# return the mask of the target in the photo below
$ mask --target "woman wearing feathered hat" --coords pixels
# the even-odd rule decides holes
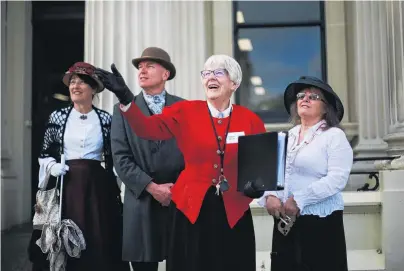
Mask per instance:
[[[66,270],[128,270],[129,266],[121,261],[121,214],[120,191],[113,170],[110,143],[111,118],[110,114],[93,106],[92,101],[94,96],[104,90],[104,86],[95,73],[95,67],[85,62],[76,62],[64,75],[62,81],[69,89],[72,105],[55,111],[51,114],[47,124],[39,159],[40,168],[39,173],[39,189],[45,189],[55,184],[54,179],[64,174],[62,219],[71,219],[80,229],[83,233],[86,245],[86,249],[82,253],[80,258],[68,258]],[[37,251],[39,249],[34,242],[39,238],[38,233],[34,233],[30,245],[30,256],[34,264],[34,270],[43,270],[35,266],[36,263],[43,266],[46,262]],[[65,155],[66,165],[61,164],[61,154]],[[105,168],[100,165],[105,162]]]
[[[289,132],[285,177],[285,191],[266,192],[259,201],[260,205],[266,207],[270,215],[274,216],[274,224],[271,259],[271,271],[294,271],[298,270],[323,271],[341,271],[348,270],[347,265],[346,247],[343,220],[344,203],[341,193],[348,181],[353,161],[353,152],[344,132],[339,128],[339,124],[344,114],[343,104],[337,95],[328,84],[315,77],[303,76],[286,88],[284,95],[284,101],[286,109],[290,114],[294,126]],[[283,227],[278,228],[279,221],[290,216],[292,223],[288,232],[283,231]]]

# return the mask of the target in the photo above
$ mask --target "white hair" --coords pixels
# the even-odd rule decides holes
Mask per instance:
[[[210,68],[222,68],[226,69],[229,75],[231,81],[232,81],[238,86],[240,86],[242,79],[242,73],[241,68],[238,62],[233,58],[229,56],[225,55],[211,55],[206,61],[204,65],[205,69]]]

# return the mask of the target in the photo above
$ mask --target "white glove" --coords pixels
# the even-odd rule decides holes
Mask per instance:
[[[58,177],[62,175],[65,175],[68,170],[69,170],[69,166],[67,165],[64,166],[60,163],[56,163],[51,166],[50,171],[51,175],[55,176],[53,177]]]

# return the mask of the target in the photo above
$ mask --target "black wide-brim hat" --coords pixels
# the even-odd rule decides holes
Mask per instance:
[[[304,89],[312,87],[318,88],[323,94],[326,100],[335,110],[339,121],[343,120],[344,112],[344,108],[342,102],[338,96],[333,90],[330,85],[323,81],[315,77],[309,76],[302,76],[296,81],[289,84],[286,89],[284,93],[284,104],[287,111],[290,115],[290,108],[292,104],[296,101],[296,97],[297,93],[298,93]]]
[[[147,47],[142,53],[141,57],[133,59],[132,63],[138,70],[139,63],[143,61],[152,61],[157,63],[161,65],[165,68],[170,72],[170,75],[167,80],[170,80],[174,78],[176,74],[176,69],[174,65],[171,61],[171,59],[168,53],[162,49],[157,47]]]

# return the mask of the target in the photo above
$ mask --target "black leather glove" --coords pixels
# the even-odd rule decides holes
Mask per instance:
[[[134,98],[133,94],[127,86],[122,76],[119,72],[114,64],[112,64],[111,69],[112,73],[107,71],[100,68],[96,68],[95,72],[106,88],[115,94],[121,104],[126,105],[132,102]]]
[[[263,190],[264,185],[262,181],[263,180],[258,179],[257,180],[251,181],[249,181],[245,184],[243,192],[245,196],[252,198],[258,198],[262,197],[264,193],[264,188]]]

